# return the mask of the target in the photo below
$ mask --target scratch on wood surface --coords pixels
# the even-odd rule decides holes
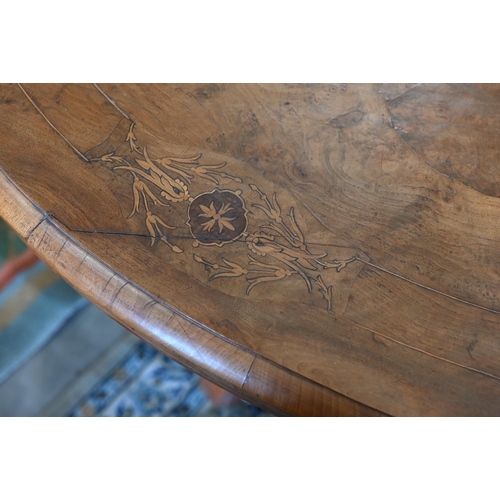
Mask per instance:
[[[85,256],[80,263],[76,269],[77,270],[79,270],[89,255],[89,252],[87,252]]]
[[[242,389],[245,385],[249,377],[250,372],[256,359],[256,357],[255,355],[250,366],[246,374],[245,375],[243,382],[241,386]]]
[[[115,271],[111,276],[106,283],[103,288],[103,292],[104,291],[112,280],[117,274]]]
[[[26,237],[26,241],[28,241],[31,236],[36,229],[49,217],[49,214],[45,214],[43,218],[29,231]]]
[[[36,244],[35,249],[38,249],[44,242],[45,237],[47,233],[47,229],[48,228],[44,227],[44,231],[40,238],[39,239]]]
[[[67,237],[64,242],[60,249],[57,251],[56,255],[56,259],[59,258],[61,252],[64,248],[69,239],[69,237]]]
[[[476,359],[472,356],[472,352],[475,347],[475,346],[478,342],[478,340],[476,339],[471,342],[467,348],[467,350],[469,354],[470,357],[475,360]]]
[[[118,296],[121,292],[125,286],[129,284],[129,282],[126,282],[122,284],[122,285],[118,290],[113,296],[110,302],[110,305],[114,304]]]
[[[144,311],[146,308],[150,308],[159,303],[158,302],[158,301],[154,299],[152,299],[146,303],[143,307]]]
[[[172,315],[172,318],[174,318],[180,330],[183,332],[189,343],[195,351],[198,356],[199,356],[200,360],[208,366],[212,363],[207,363],[207,362],[204,357],[199,348],[196,344],[191,338],[187,331],[187,330],[181,322],[177,315]]]

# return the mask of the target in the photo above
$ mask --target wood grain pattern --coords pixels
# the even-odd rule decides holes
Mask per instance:
[[[500,368],[498,364],[500,203],[496,195],[497,125],[497,88],[493,86],[401,85],[6,85],[0,87],[0,165],[6,174],[2,177],[2,214],[38,254],[87,297],[138,335],[218,384],[276,412],[303,415],[500,415]]]
[[[278,415],[292,415],[315,416],[319,415],[344,416],[348,415],[379,416],[383,414],[291,373],[248,351],[204,327],[192,322],[108,267],[53,222],[48,214],[42,215],[11,182],[0,169],[0,191],[6,195],[2,200],[0,216],[8,218],[16,231],[26,235],[27,243],[57,272],[69,283],[106,313],[141,338],[169,356],[201,375],[243,398]],[[272,394],[283,394],[284,389],[289,394],[285,401],[275,402]],[[309,400],[310,396],[318,393],[321,406],[313,405]],[[260,382],[257,390],[253,387],[256,379]],[[264,387],[272,396],[262,394]],[[30,222],[26,216],[28,212],[32,217]]]

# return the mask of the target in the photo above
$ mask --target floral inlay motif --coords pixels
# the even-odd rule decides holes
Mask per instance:
[[[230,204],[224,204],[224,202],[218,211],[214,206],[214,202],[212,202],[209,208],[201,204],[200,207],[204,213],[200,214],[198,217],[206,218],[210,219],[202,224],[201,225],[205,231],[210,232],[216,223],[218,224],[219,232],[220,234],[225,227],[234,232],[235,228],[230,222],[236,218],[234,216],[233,218],[223,217],[226,213],[233,210]]]

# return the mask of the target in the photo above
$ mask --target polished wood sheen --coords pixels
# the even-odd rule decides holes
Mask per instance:
[[[278,415],[500,415],[500,169],[500,85],[225,85],[52,85],[0,85],[0,213],[38,255],[92,302],[143,339],[213,382]]]

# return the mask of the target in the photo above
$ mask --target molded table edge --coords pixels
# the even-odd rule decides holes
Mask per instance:
[[[16,185],[0,166],[0,215],[41,259],[73,287],[97,307],[133,333],[160,351],[189,369],[249,402],[277,415],[318,416],[386,416],[384,414],[301,376],[258,355],[185,316],[112,269],[97,257],[87,250],[62,229]]]

